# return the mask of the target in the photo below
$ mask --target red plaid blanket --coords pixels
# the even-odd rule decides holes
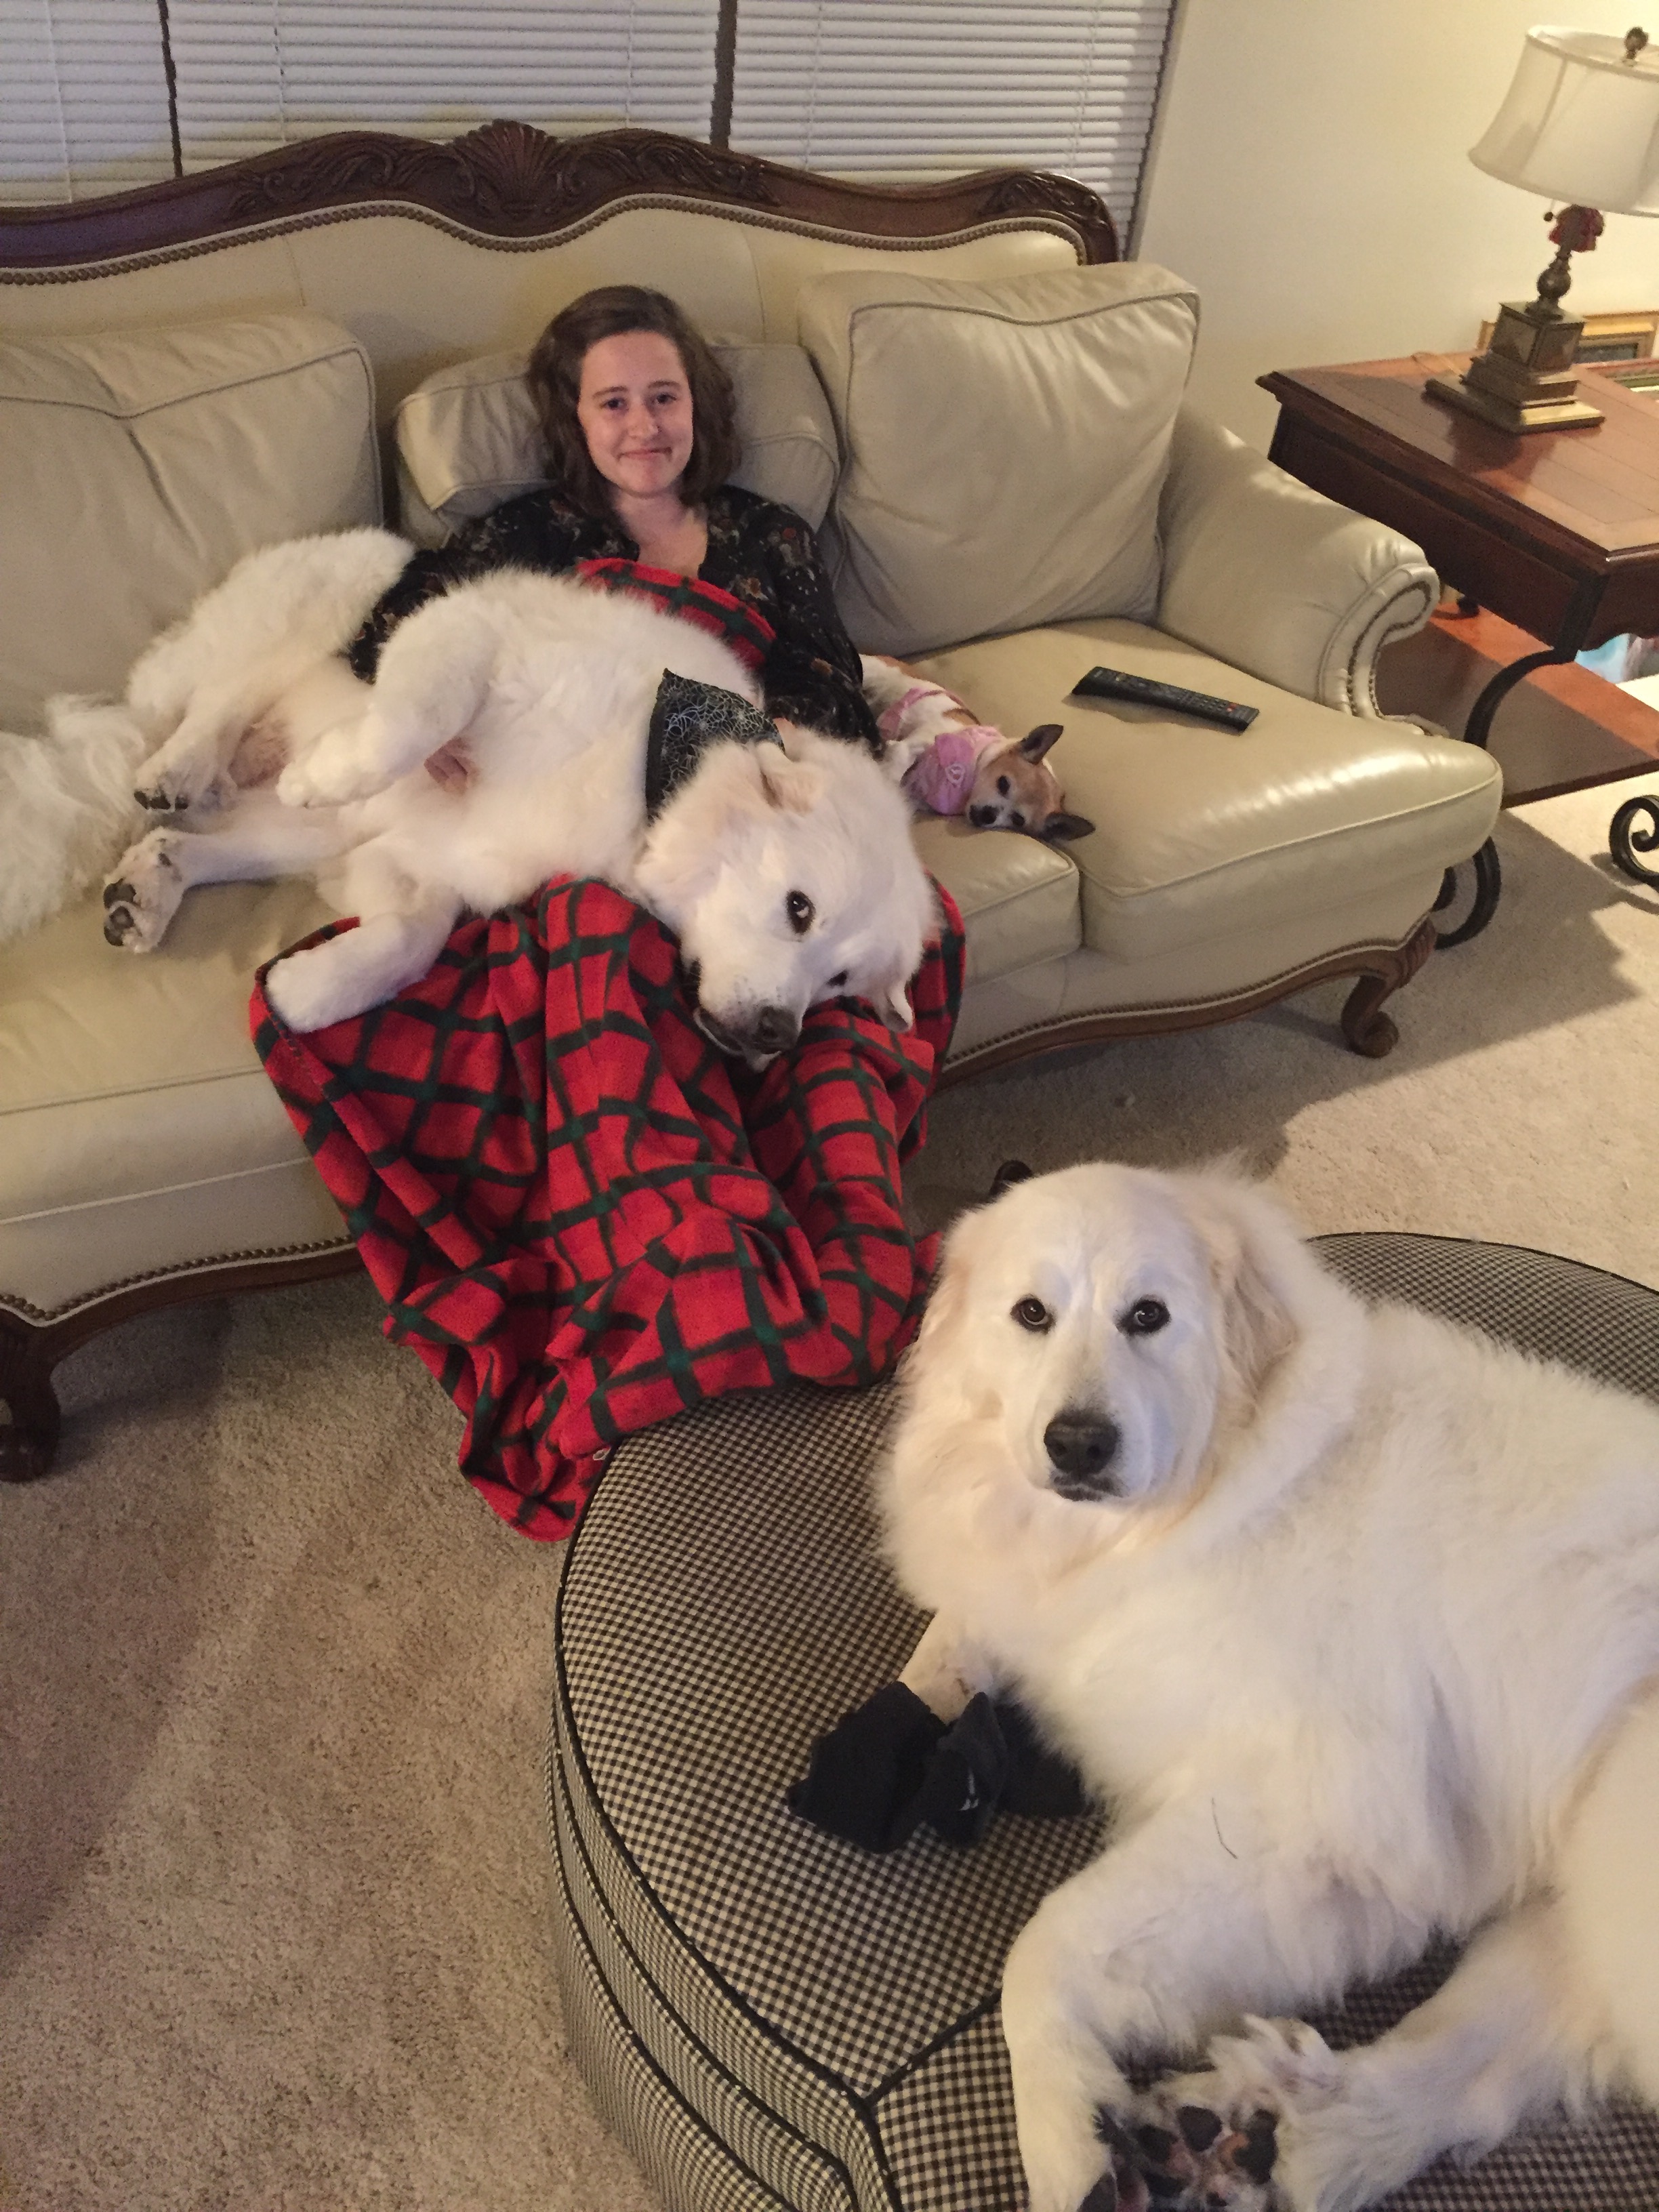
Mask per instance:
[[[959,1004],[963,956],[959,916],[941,890],[946,927],[912,987],[915,1030],[896,1036],[858,1001],[841,1000],[808,1014],[798,1047],[758,1074],[717,1053],[694,1025],[678,982],[674,939],[609,885],[562,878],[526,904],[460,925],[432,972],[387,1006],[306,1036],[283,1030],[256,984],[251,1010],[255,1044],[387,1304],[386,1334],[413,1347],[467,1416],[461,1468],[503,1518],[538,1539],[568,1534],[610,1445],[714,1394],[802,1376],[826,1384],[865,1384],[887,1371],[917,1322],[933,1254],[914,1242],[902,1219],[899,1168],[925,1135],[925,1108]]]

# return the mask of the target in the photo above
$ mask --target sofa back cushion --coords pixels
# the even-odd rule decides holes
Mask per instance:
[[[981,635],[1093,617],[1151,617],[1159,594],[1158,503],[1197,329],[1197,298],[1183,280],[1153,264],[1125,263],[966,282],[900,272],[837,274],[811,281],[800,293],[800,333],[828,393],[841,443],[842,469],[826,544],[837,599],[854,639],[864,650],[906,653]]]
[[[343,327],[306,312],[105,334],[0,342],[0,726],[36,727],[43,699],[57,691],[119,691],[136,655],[248,550],[289,538],[379,521],[380,503],[372,373],[366,351]]]
[[[525,376],[528,352],[520,349],[466,362],[428,377],[404,399],[396,413],[395,434],[401,527],[421,544],[441,544],[457,526],[546,482],[544,441]],[[714,349],[732,379],[743,457],[733,482],[793,508],[817,528],[829,504],[838,468],[835,429],[823,394],[806,355],[796,345],[757,342],[715,343]]]

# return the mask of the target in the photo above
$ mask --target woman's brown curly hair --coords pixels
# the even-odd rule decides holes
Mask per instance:
[[[691,453],[678,488],[686,506],[698,506],[729,477],[740,458],[732,386],[723,367],[676,303],[665,294],[638,286],[617,285],[592,289],[563,308],[547,326],[532,348],[526,375],[546,441],[549,477],[571,503],[594,517],[612,514],[612,489],[593,465],[578,416],[582,363],[591,346],[605,338],[639,331],[656,332],[670,340],[679,355],[690,392],[694,436]]]

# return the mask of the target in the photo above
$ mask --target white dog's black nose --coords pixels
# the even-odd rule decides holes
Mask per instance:
[[[694,1014],[698,1025],[720,1051],[733,1056],[756,1059],[768,1057],[789,1048],[797,1042],[799,1033],[799,1018],[787,1008],[765,1006],[739,1028],[724,1023],[699,1004]]]
[[[1063,1496],[1078,1500],[1111,1495],[1118,1486],[1110,1469],[1119,1447],[1120,1433],[1115,1423],[1097,1413],[1066,1408],[1049,1420],[1042,1439],[1054,1473],[1052,1486]]]
[[[749,1031],[749,1039],[754,1050],[763,1053],[774,1054],[787,1049],[797,1042],[799,1033],[799,1023],[792,1012],[784,1007],[765,1006],[757,1014]]]

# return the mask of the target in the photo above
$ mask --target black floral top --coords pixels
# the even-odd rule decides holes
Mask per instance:
[[[874,718],[862,692],[860,659],[835,605],[811,528],[799,514],[729,484],[716,490],[706,502],[708,550],[699,576],[754,608],[776,635],[760,672],[769,714],[855,739],[880,753]],[[418,551],[379,602],[347,650],[353,672],[371,681],[387,637],[404,616],[454,586],[510,567],[557,575],[589,559],[637,559],[638,548],[613,518],[592,517],[568,503],[549,487],[522,495],[463,528],[441,549]]]

